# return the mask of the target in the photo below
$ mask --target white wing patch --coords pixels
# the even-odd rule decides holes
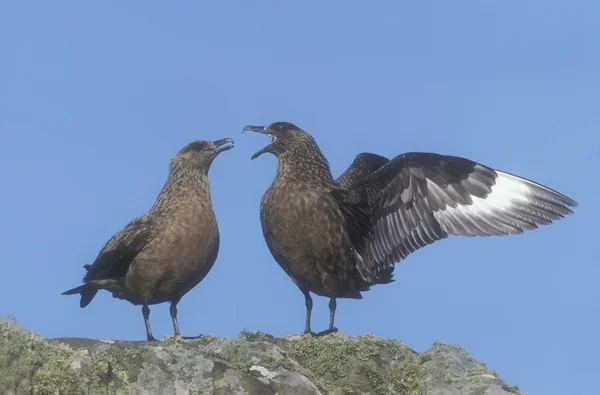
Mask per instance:
[[[550,223],[572,212],[564,206],[576,203],[557,192],[528,180],[496,170],[497,177],[490,193],[484,198],[471,195],[472,204],[459,202],[453,206],[446,206],[443,210],[434,211],[433,215],[440,224],[443,230],[450,234],[470,236],[502,235],[520,233],[527,229],[536,229],[537,225]],[[450,201],[456,191],[450,189],[452,185],[445,189],[437,185],[428,179],[427,183],[429,192],[444,201]],[[462,183],[468,189],[479,184],[484,185],[477,180],[477,171]]]

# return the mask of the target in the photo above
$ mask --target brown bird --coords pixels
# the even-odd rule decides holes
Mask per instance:
[[[361,154],[338,180],[333,179],[328,163],[311,135],[291,123],[279,122],[264,126],[247,126],[243,129],[271,136],[272,142],[252,156],[253,160],[267,151],[278,157],[278,166],[275,179],[262,198],[260,211],[263,233],[270,252],[303,293],[306,301],[306,333],[312,333],[310,323],[312,304],[310,292],[330,298],[330,326],[323,334],[338,330],[334,326],[336,298],[362,298],[361,292],[369,290],[370,286],[392,282],[393,265],[418,249],[450,235],[477,236],[516,234],[559,219],[573,212],[567,206],[577,206],[576,202],[557,192],[528,180],[458,157],[426,153],[406,153],[389,160],[373,154]]]
[[[208,178],[209,168],[218,154],[232,148],[230,137],[216,141],[195,141],[184,147],[171,159],[168,177],[152,208],[146,213],[132,221],[106,243],[92,265],[85,265],[86,273],[83,279],[84,284],[63,293],[63,295],[81,294],[80,307],[86,307],[101,288],[111,292],[113,297],[126,300],[136,305],[143,305],[142,309],[148,340],[154,340],[149,323],[149,305],[171,301],[170,311],[175,335],[180,335],[177,317],[177,305],[181,298],[206,276],[216,260],[219,247],[219,232],[211,201]]]

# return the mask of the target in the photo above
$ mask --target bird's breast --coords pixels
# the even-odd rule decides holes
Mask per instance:
[[[261,208],[261,221],[266,242],[274,258],[286,272],[291,277],[303,288],[320,295],[331,296],[355,295],[353,286],[347,284],[347,278],[353,274],[354,257],[349,237],[346,232],[344,218],[336,200],[331,196],[330,191],[303,185],[279,186],[270,188],[263,198]]]
[[[302,261],[315,260],[325,261],[338,259],[341,250],[345,248],[344,225],[342,214],[336,202],[328,192],[307,186],[296,185],[292,186],[276,186],[269,189],[263,198],[261,206],[261,222],[266,240],[274,255],[295,263]]]
[[[208,264],[212,265],[219,243],[219,232],[216,220],[212,209],[204,207],[191,210],[180,210],[172,213],[162,222],[160,234],[157,238],[156,243],[162,245],[161,247],[170,252],[170,260],[175,265],[179,266],[183,271],[188,270],[194,270],[194,268]]]

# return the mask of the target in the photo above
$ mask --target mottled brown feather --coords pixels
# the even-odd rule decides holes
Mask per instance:
[[[104,245],[93,264],[84,266],[87,271],[83,279],[84,285],[68,291],[63,294],[81,293],[82,297],[81,306],[85,307],[98,290],[104,289],[112,293],[114,297],[126,300],[134,304],[156,304],[168,301],[176,302],[203,279],[211,269],[217,257],[219,246],[219,233],[211,202],[208,178],[208,171],[213,160],[222,151],[231,147],[219,147],[218,142],[199,141],[191,143],[182,149],[171,161],[168,177],[152,208],[146,213],[133,220]]]

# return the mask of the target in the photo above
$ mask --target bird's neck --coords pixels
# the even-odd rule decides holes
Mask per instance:
[[[276,180],[292,179],[296,182],[307,184],[311,184],[326,185],[333,184],[333,179],[328,162],[319,151],[318,155],[278,155],[278,165],[277,169]]]
[[[208,175],[204,171],[193,169],[176,170],[171,171],[154,205],[155,209],[173,208],[181,206],[182,208],[192,210],[196,208],[203,209],[207,206],[212,207],[211,202]]]

